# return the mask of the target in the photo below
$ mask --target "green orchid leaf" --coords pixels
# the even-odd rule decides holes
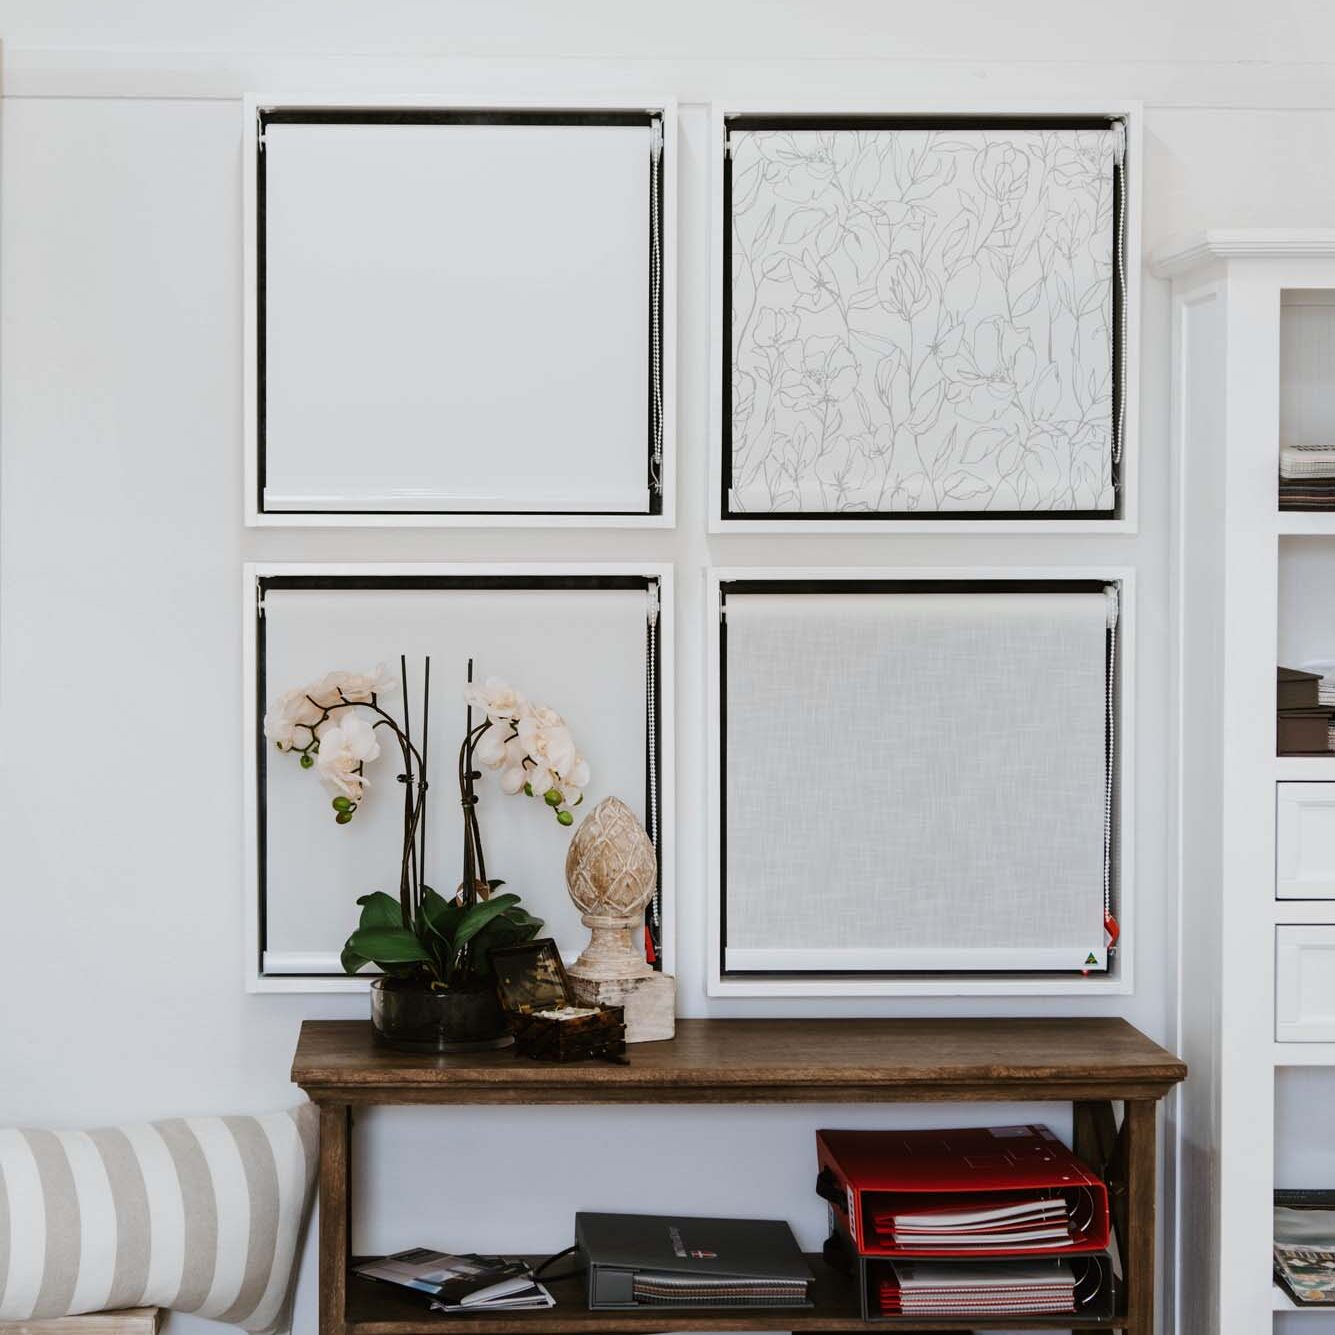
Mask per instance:
[[[532,926],[535,930],[540,930],[544,924],[543,920],[537,918],[530,914],[521,906],[513,906],[506,911],[504,916],[506,920],[516,925],[526,927]]]
[[[403,928],[402,909],[398,900],[384,892],[376,891],[359,897],[356,902],[362,909],[359,928],[388,927]]]
[[[481,928],[471,942],[470,951],[470,961],[475,973],[484,977],[492,972],[491,953],[498,948],[521,944],[533,938],[541,928],[541,924],[519,909],[512,908],[510,912],[520,914],[525,921],[515,921],[507,914],[500,915]]]
[[[445,898],[428,887],[424,887],[422,903],[422,915],[431,933],[448,944],[452,943],[460,921],[465,912],[462,906]]]
[[[349,939],[345,950],[350,950],[382,967],[392,965],[410,963],[431,963],[431,958],[414,933],[400,926],[396,927],[377,927],[359,928]]]
[[[504,913],[508,909],[519,902],[519,896],[512,894],[504,894],[477,905],[466,911],[455,932],[453,942],[456,951],[471,940],[490,922]]]
[[[369,962],[366,958],[356,953],[352,948],[350,939],[341,952],[340,961],[344,971],[348,974],[355,974]]]

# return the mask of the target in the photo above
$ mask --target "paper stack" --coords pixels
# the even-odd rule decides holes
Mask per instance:
[[[884,1264],[877,1292],[882,1315],[967,1316],[1073,1313],[1076,1309],[1076,1279],[1070,1263],[1062,1261],[974,1263],[964,1262],[907,1262],[898,1260]]]
[[[1038,1195],[998,1205],[987,1198],[957,1199],[948,1207],[895,1211],[875,1211],[871,1217],[877,1241],[898,1252],[920,1250],[935,1253],[948,1249],[957,1253],[972,1250],[995,1255],[996,1250],[1045,1252],[1072,1245],[1075,1240],[1070,1225],[1068,1204],[1064,1198]]]

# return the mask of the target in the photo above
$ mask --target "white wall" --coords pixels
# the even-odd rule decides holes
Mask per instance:
[[[1137,537],[705,537],[707,99],[845,96],[1146,98],[1145,245],[1196,225],[1324,224],[1335,216],[1335,91],[1329,67],[1251,63],[1305,60],[1335,39],[1335,15],[1315,5],[1178,4],[1170,20],[1146,3],[1110,23],[1108,6],[1031,0],[1006,8],[678,4],[658,17],[624,5],[394,6],[290,6],[8,0],[0,5],[5,50],[0,231],[0,935],[7,975],[0,1038],[0,1121],[74,1125],[181,1112],[274,1107],[295,1097],[285,1075],[301,1018],[364,1014],[363,998],[247,996],[242,988],[239,564],[246,559],[667,559],[678,568],[678,973],[683,1014],[1123,1013],[1158,1040],[1174,1040],[1176,909],[1170,863],[1168,307],[1167,286],[1143,280],[1141,531]],[[246,531],[241,527],[239,93],[348,85],[366,89],[643,88],[681,96],[679,526],[675,533]],[[702,572],[706,564],[1132,564],[1139,570],[1136,995],[1105,1000],[712,1004],[704,997]],[[909,1109],[420,1110],[373,1114],[361,1121],[356,1245],[370,1250],[425,1240],[451,1246],[554,1248],[566,1244],[575,1206],[783,1214],[814,1247],[824,1219],[811,1187],[813,1127],[973,1119],[979,1110]],[[315,1289],[308,1256],[296,1329],[314,1331]],[[1064,1121],[1063,1109],[995,1108],[987,1116]]]

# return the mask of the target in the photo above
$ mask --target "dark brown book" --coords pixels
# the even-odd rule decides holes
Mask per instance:
[[[1323,707],[1305,709],[1279,710],[1277,718],[1277,750],[1279,754],[1330,754],[1329,732],[1335,709]]]
[[[1319,704],[1319,687],[1321,679],[1320,675],[1280,666],[1277,670],[1277,707],[1281,710],[1316,708]]]

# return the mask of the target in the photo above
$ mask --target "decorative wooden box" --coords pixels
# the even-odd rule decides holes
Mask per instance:
[[[518,1053],[532,1058],[563,1062],[594,1058],[619,1059],[625,1051],[624,1007],[581,1004],[576,1000],[555,942],[549,937],[518,946],[497,949],[491,952],[501,1003],[509,1018]]]

